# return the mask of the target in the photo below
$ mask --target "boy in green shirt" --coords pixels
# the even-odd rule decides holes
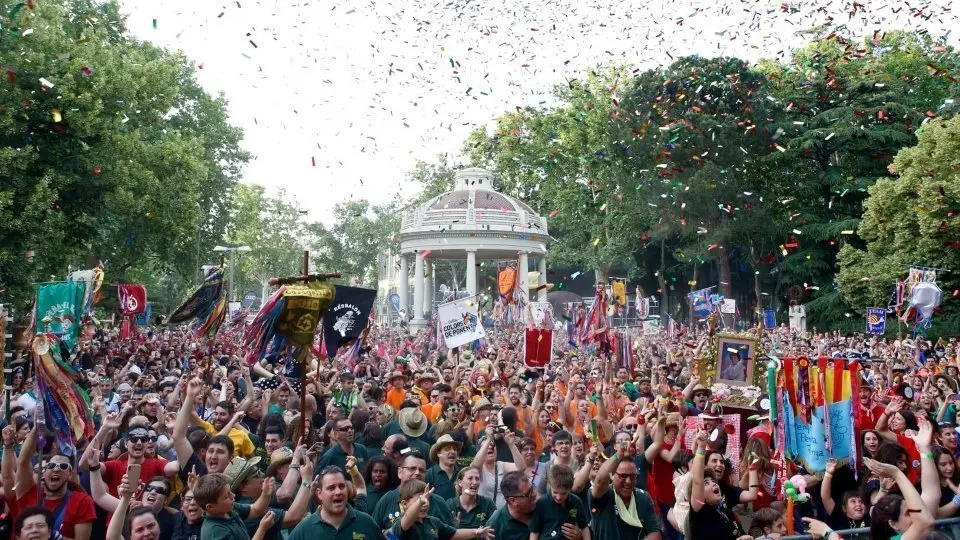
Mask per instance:
[[[275,522],[275,513],[267,511],[267,505],[249,505],[235,504],[235,497],[227,477],[219,473],[201,476],[193,490],[195,501],[207,514],[201,529],[201,540],[262,540]],[[244,523],[244,519],[254,519],[262,517],[255,534],[251,537]]]
[[[394,525],[391,530],[398,540],[464,540],[479,539],[494,540],[494,530],[488,527],[473,529],[458,529],[428,514],[433,488],[428,489],[426,484],[419,480],[411,480],[400,486],[400,505],[403,515]]]
[[[582,502],[576,495],[571,493],[574,481],[574,473],[570,467],[560,464],[555,464],[548,473],[548,483],[550,495],[538,499],[532,518],[529,524],[530,533],[529,540],[537,540],[541,538],[552,538],[565,537],[563,530],[564,525],[575,525],[580,528],[582,540],[591,540],[590,531],[588,527],[588,515]]]

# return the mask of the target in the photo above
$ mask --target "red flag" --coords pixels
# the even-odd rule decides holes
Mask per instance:
[[[120,301],[120,306],[122,314],[126,316],[131,316],[139,314],[146,310],[147,302],[146,290],[144,286],[133,284],[123,284],[118,286],[118,293]]]
[[[544,368],[549,364],[552,354],[552,329],[542,329],[530,328],[526,330],[525,338],[524,359],[526,366],[534,368]]]

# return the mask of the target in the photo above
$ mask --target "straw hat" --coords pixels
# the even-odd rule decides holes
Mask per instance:
[[[289,448],[282,446],[270,454],[270,462],[265,474],[269,477],[274,475],[279,468],[292,462],[295,453]]]
[[[712,395],[712,391],[701,384],[698,384],[693,388],[691,396],[695,396],[702,393],[706,393],[708,397]]]
[[[440,437],[437,440],[431,447],[429,453],[430,460],[434,463],[439,463],[437,455],[442,448],[446,446],[456,446],[458,454],[462,447],[462,443],[453,439],[450,434],[445,434]]]
[[[428,421],[425,415],[419,408],[413,407],[408,407],[400,411],[398,417],[398,422],[403,433],[408,437],[417,438],[421,436],[427,429],[428,425]]]
[[[404,379],[406,381],[407,377],[402,372],[398,371],[393,371],[395,372],[392,372],[388,379],[388,382],[392,382],[395,379],[400,378]]]
[[[257,466],[261,460],[261,456],[254,456],[248,460],[241,457],[234,457],[228,465],[223,474],[230,480],[231,490],[236,490],[244,482],[260,472]]]

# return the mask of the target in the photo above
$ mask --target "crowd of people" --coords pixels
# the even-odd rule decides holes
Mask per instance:
[[[790,462],[790,472],[802,476],[809,498],[786,515],[785,493],[762,408],[739,441],[723,426],[720,407],[693,367],[709,337],[692,331],[681,337],[636,336],[632,370],[598,354],[602,347],[556,343],[553,362],[544,369],[527,368],[522,359],[523,329],[490,329],[481,346],[447,350],[431,331],[410,336],[402,329],[371,328],[359,358],[312,358],[303,371],[285,369],[283,356],[248,365],[236,334],[222,332],[215,341],[199,340],[185,327],[145,327],[128,340],[108,326],[81,340],[72,359],[88,394],[97,429],[94,436],[81,439],[71,453],[38,420],[38,397],[29,358],[14,367],[12,396],[2,431],[3,524],[16,539],[192,540],[310,538],[494,539],[771,539],[786,536],[786,522],[816,537],[837,540],[839,530],[870,528],[844,538],[947,538],[934,530],[933,521],[960,513],[957,424],[959,348],[954,339],[937,343],[774,329],[766,331],[759,348],[785,355],[857,358],[864,367],[857,399],[857,465],[830,461],[825,472],[809,472]]]

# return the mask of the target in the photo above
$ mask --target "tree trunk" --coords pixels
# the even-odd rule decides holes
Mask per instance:
[[[696,316],[694,312],[692,299],[692,295],[688,295],[687,300],[687,304],[689,311],[690,328],[693,329],[696,327]],[[693,274],[691,282],[694,284],[691,287],[691,293],[698,289],[697,278],[699,264],[695,261],[693,264]]]
[[[665,240],[661,240],[660,245],[660,263],[657,277],[660,289],[661,302],[660,309],[660,315],[662,319],[664,314],[668,314],[668,302],[669,296],[667,288],[667,283],[665,277]]]
[[[601,283],[605,284],[607,279],[607,275],[609,271],[610,265],[608,264],[603,264],[598,267],[595,272],[596,285]]]
[[[719,294],[726,298],[733,298],[732,288],[730,263],[728,254],[724,246],[718,246],[716,259],[717,261],[719,276]]]

